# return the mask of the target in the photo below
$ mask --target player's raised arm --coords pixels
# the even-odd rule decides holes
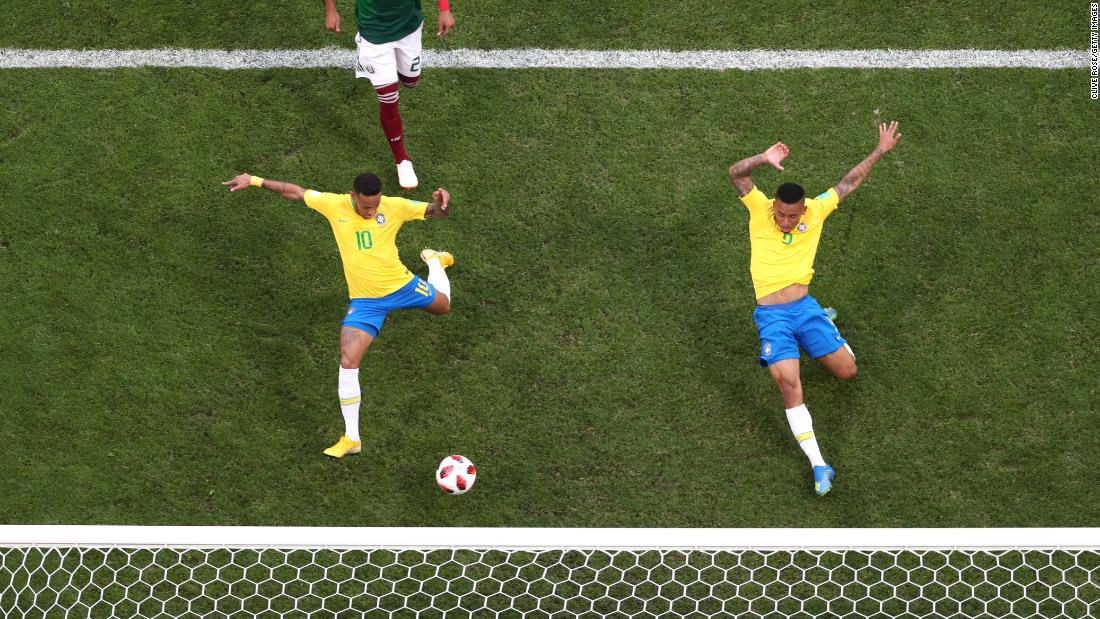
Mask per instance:
[[[425,219],[433,219],[446,217],[450,211],[450,193],[441,187],[433,192],[433,200],[426,206],[425,215]]]
[[[251,187],[261,187],[278,194],[286,198],[294,200],[303,200],[304,196],[304,189],[297,185],[281,181],[266,179],[246,173],[243,173],[221,184],[228,186],[230,191],[239,191]]]
[[[731,166],[729,170],[731,181],[737,189],[740,196],[744,196],[751,192],[754,185],[750,175],[754,169],[765,163],[771,164],[780,171],[784,171],[781,163],[789,154],[789,149],[783,142],[778,142],[762,153],[739,161]]]
[[[845,196],[853,191],[861,184],[880,157],[894,148],[903,135],[897,131],[898,121],[893,121],[889,123],[879,123],[879,140],[878,144],[871,154],[851,170],[835,187],[839,200],[843,200]]]
[[[325,27],[332,32],[340,32],[340,16],[335,4],[335,0],[323,0],[326,12]]]

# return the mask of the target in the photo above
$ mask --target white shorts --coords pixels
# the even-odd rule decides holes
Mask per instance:
[[[398,82],[398,74],[409,77],[419,76],[421,71],[422,31],[423,24],[413,32],[399,40],[382,44],[373,44],[365,40],[357,32],[355,39],[357,46],[357,60],[355,71],[357,78],[369,78],[375,88]]]

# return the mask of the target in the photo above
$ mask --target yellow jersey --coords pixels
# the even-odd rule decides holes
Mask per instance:
[[[383,196],[373,219],[362,218],[355,210],[350,193],[338,194],[306,190],[304,197],[306,205],[324,215],[330,224],[339,249],[350,298],[380,298],[400,289],[412,279],[413,275],[401,262],[395,241],[397,233],[405,221],[424,219],[428,203],[408,200],[403,198]]]
[[[755,185],[748,194],[740,198],[750,212],[749,231],[751,249],[750,270],[757,300],[792,284],[809,284],[814,274],[813,265],[825,220],[839,205],[839,196],[834,188],[814,198],[805,200],[806,210],[796,227],[789,233],[783,233],[775,222],[772,199],[767,198]]]

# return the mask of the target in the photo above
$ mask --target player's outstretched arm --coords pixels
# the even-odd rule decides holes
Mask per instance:
[[[260,187],[281,195],[286,198],[299,201],[304,199],[304,189],[297,185],[281,181],[266,179],[246,173],[243,173],[221,184],[228,186],[230,191],[239,191],[247,188],[251,186]]]
[[[863,182],[867,175],[883,154],[893,149],[901,138],[902,134],[897,132],[898,124],[896,120],[888,124],[882,122],[879,126],[879,143],[871,154],[850,171],[835,187],[839,200],[843,200],[845,196],[853,191]]]
[[[450,193],[441,187],[433,192],[433,200],[426,206],[425,215],[425,219],[437,219],[445,217],[450,213]]]
[[[737,189],[740,196],[744,196],[751,192],[754,184],[751,178],[751,172],[756,168],[765,163],[771,164],[780,171],[784,171],[781,163],[789,154],[789,149],[783,142],[778,142],[762,153],[739,161],[731,166],[729,170],[731,181]]]
[[[340,16],[335,4],[335,0],[323,0],[326,12],[325,27],[332,32],[340,32]]]

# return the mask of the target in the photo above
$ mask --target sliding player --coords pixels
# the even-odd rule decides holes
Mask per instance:
[[[429,274],[426,281],[411,273],[400,261],[395,239],[404,221],[442,218],[449,214],[449,194],[443,187],[436,190],[430,203],[421,202],[381,195],[381,180],[374,173],[362,173],[355,178],[350,193],[323,193],[280,181],[268,180],[245,173],[223,183],[232,191],[261,187],[292,200],[304,200],[306,205],[324,215],[331,225],[340,253],[350,298],[350,305],[341,330],[338,393],[345,426],[344,435],[323,453],[336,458],[360,453],[359,416],[361,391],[358,374],[362,357],[379,332],[388,313],[400,309],[420,308],[432,314],[448,314],[451,308],[451,286],[445,270],[455,262],[450,252],[424,249],[419,256],[428,266]]]
[[[806,199],[804,189],[794,182],[779,185],[774,201],[753,185],[751,171],[766,162],[782,172],[781,162],[789,155],[789,148],[780,141],[760,154],[739,161],[729,168],[730,177],[750,215],[749,230],[751,249],[750,268],[757,304],[753,315],[761,342],[760,362],[767,367],[781,391],[790,428],[812,465],[815,490],[819,496],[829,492],[836,472],[823,459],[813,429],[811,416],[804,402],[800,374],[800,347],[840,379],[849,380],[856,376],[857,370],[854,353],[820,305],[807,291],[814,272],[813,264],[825,220],[845,197],[859,186],[882,155],[894,148],[902,136],[896,122],[880,124],[878,146],[833,188],[812,199]]]

